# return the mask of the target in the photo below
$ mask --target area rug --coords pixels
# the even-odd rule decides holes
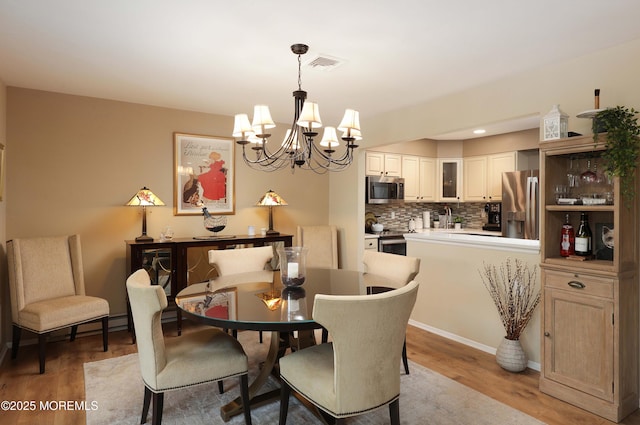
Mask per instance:
[[[402,425],[420,425],[428,423],[434,425],[541,425],[540,421],[435,372],[410,361],[410,375],[401,374],[400,416]],[[139,424],[143,400],[144,387],[140,376],[137,353],[125,356],[84,364],[85,386],[85,399],[90,406],[93,401],[96,409],[87,411],[87,425]],[[166,393],[164,399],[163,424],[225,424],[219,413],[219,407],[239,395],[237,379],[225,380],[225,394],[219,395],[216,382],[183,390]],[[257,332],[241,332],[239,338],[250,358],[250,375],[257,374],[259,360],[265,357],[269,343],[269,334],[264,332],[264,343],[259,345]],[[322,423],[292,396],[289,406],[288,424],[295,425]],[[274,402],[252,409],[253,425],[278,424],[279,402]],[[373,425],[389,423],[388,408],[384,407],[349,420],[350,425]],[[243,415],[231,419],[227,424],[244,424]],[[270,378],[268,389],[279,387],[274,379]],[[151,424],[151,413],[147,421]]]

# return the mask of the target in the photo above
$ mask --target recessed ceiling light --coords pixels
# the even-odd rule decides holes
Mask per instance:
[[[483,134],[487,131],[483,129],[477,129],[472,132],[475,134]]]

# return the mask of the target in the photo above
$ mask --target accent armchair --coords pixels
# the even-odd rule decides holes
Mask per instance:
[[[70,340],[74,342],[79,324],[95,321],[102,321],[103,350],[108,351],[108,329],[109,305],[107,301],[101,298],[85,295],[85,290],[80,239],[79,235],[72,236],[14,239],[7,242],[7,253],[13,328],[12,349],[12,359],[16,358],[23,329],[36,333],[38,337],[40,374],[45,373],[46,340],[50,333],[71,326]]]
[[[345,418],[365,413],[388,404],[392,425],[399,425],[400,365],[400,354],[408,320],[416,299],[419,284],[414,281],[401,288],[374,295],[344,296],[316,295],[312,317],[332,334],[333,341],[297,351],[280,359],[281,391],[280,425],[286,424],[290,391],[294,390],[316,406],[329,423],[345,424]]]
[[[241,345],[236,339],[218,329],[208,328],[199,330],[165,341],[163,335],[161,323],[162,312],[167,306],[167,299],[163,288],[157,285],[151,285],[149,275],[143,268],[131,275],[127,280],[126,285],[134,321],[141,373],[145,386],[141,424],[146,422],[151,401],[153,398],[153,408],[152,421],[154,425],[160,425],[162,419],[164,392],[221,380],[232,377],[240,377],[240,388],[243,404],[245,423],[251,425],[251,419],[248,386],[248,361]]]

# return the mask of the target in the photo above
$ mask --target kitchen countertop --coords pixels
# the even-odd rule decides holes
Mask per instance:
[[[540,244],[539,240],[530,240],[502,237],[500,232],[490,231],[485,231],[481,229],[463,229],[459,230],[449,229],[421,229],[414,232],[404,234],[404,238],[408,241],[449,244],[449,245],[472,246],[500,250],[538,254],[540,250]]]

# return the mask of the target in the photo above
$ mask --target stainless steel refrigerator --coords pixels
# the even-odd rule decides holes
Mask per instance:
[[[502,178],[502,235],[505,237],[525,239],[539,239],[539,170],[528,170],[524,171],[504,172]]]

